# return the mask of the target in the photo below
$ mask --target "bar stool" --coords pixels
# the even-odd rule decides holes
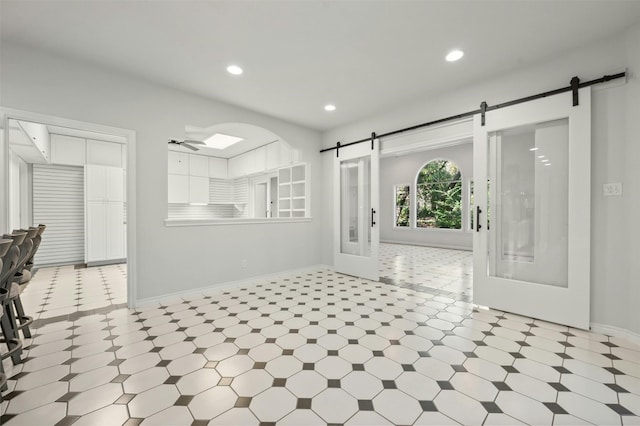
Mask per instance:
[[[0,403],[2,400],[2,392],[8,389],[6,382],[7,382],[7,378],[5,374],[4,367],[2,361],[2,357],[0,353]],[[1,319],[4,315],[4,310],[1,304],[0,305],[0,317]],[[0,297],[1,299],[4,295],[3,293]]]
[[[46,225],[42,224],[37,225],[39,226],[33,227],[28,228],[31,229],[37,229],[37,235],[33,239],[33,244],[34,244],[31,255],[26,264],[24,268],[25,269],[31,272],[34,264],[33,260],[37,252],[42,240],[42,235],[46,229]]]
[[[40,229],[36,227],[31,227],[28,229],[21,229],[12,231],[15,233],[20,232],[24,232],[27,234],[25,239],[19,248],[21,249],[19,262],[21,266],[18,271],[21,275],[19,282],[21,286],[20,292],[24,291],[24,286],[31,280],[31,269],[32,265],[27,269],[27,264],[33,257],[35,253],[35,239],[38,235]]]
[[[33,321],[33,318],[25,314],[20,297],[21,288],[19,284],[22,274],[18,271],[21,271],[28,257],[29,251],[32,246],[32,240],[26,240],[27,232],[13,232],[15,233],[2,235],[4,238],[13,240],[13,244],[9,250],[5,258],[10,260],[10,265],[7,269],[7,264],[3,265],[3,272],[0,278],[0,288],[5,288],[8,292],[8,297],[3,305],[7,315],[12,323],[15,338],[19,338],[19,330],[21,330],[25,338],[30,338],[31,334],[29,326]]]
[[[15,330],[12,326],[9,313],[5,308],[9,294],[7,289],[0,286],[0,330],[3,336],[0,342],[6,344],[8,350],[5,354],[0,352],[0,374],[4,373],[2,366],[2,360],[11,357],[14,364],[17,364],[21,362],[20,356],[22,347],[21,341],[15,337]],[[7,255],[14,242],[12,239],[0,239],[0,271],[4,271],[5,264],[9,261]],[[0,390],[3,390],[1,384]],[[0,272],[0,278],[2,276]]]

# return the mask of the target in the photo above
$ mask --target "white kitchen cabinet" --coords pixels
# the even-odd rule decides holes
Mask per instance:
[[[227,160],[222,158],[210,157],[208,158],[209,174],[209,178],[216,178],[225,179],[228,177],[227,172]]]
[[[125,259],[125,230],[123,204],[119,202],[104,202],[105,216],[104,226],[106,231],[106,251],[105,260]]]
[[[189,175],[189,154],[170,151],[168,153],[168,173],[178,175]]]
[[[205,156],[189,154],[189,175],[192,176],[205,177],[209,178],[209,169],[208,158]]]
[[[278,142],[279,146],[279,166],[285,166],[292,163],[294,161],[298,161],[293,159],[292,150],[286,143]]]
[[[209,204],[209,177],[189,176],[189,203],[204,204]]]
[[[244,157],[245,167],[245,175],[249,175],[255,173],[255,172],[257,168],[257,159],[256,152],[257,151],[253,150],[247,152],[241,155]]]
[[[263,146],[251,151],[252,155],[251,164],[252,164],[251,173],[260,173],[266,171],[266,146]]]
[[[106,241],[107,231],[105,226],[106,222],[106,213],[105,203],[101,201],[89,201],[87,204],[87,211],[86,244],[87,252],[86,261],[87,263],[106,260]]]
[[[86,220],[86,263],[107,262],[113,260],[120,260],[126,257],[125,251],[124,194],[124,170],[120,167],[113,167],[88,164],[85,168]]]
[[[181,203],[185,204],[189,202],[189,176],[185,175],[168,174],[168,203]]]
[[[111,142],[98,141],[89,139],[87,139],[86,146],[86,164],[110,166],[122,168],[123,166],[122,151],[122,144]]]
[[[228,172],[229,178],[234,178],[246,175],[248,170],[247,163],[247,159],[245,155],[239,155],[228,160]]]
[[[180,153],[170,151],[168,154],[168,202],[184,204],[188,203],[209,204],[209,177],[210,159],[205,156]]]
[[[83,138],[61,135],[53,134],[51,137],[52,164],[67,165],[84,166],[86,157],[86,140]]]
[[[122,168],[106,167],[106,201],[124,202],[124,172]]]
[[[103,166],[99,166],[87,165],[85,168],[85,188],[87,201],[104,201],[106,198],[106,168]]]
[[[113,260],[119,260],[125,258],[125,227],[124,220],[123,203],[119,202],[92,201],[87,203],[87,254],[86,263],[107,262]]]
[[[239,155],[228,160],[228,172],[229,178],[235,178],[263,172],[266,170],[267,154],[266,146],[265,148],[264,146],[259,148]]]
[[[85,181],[87,198],[88,201],[105,201],[124,202],[124,173],[122,168],[93,165],[87,165],[85,168],[86,177]]]
[[[280,142],[278,141],[270,144],[266,146],[266,170],[272,170],[278,168],[280,165]]]

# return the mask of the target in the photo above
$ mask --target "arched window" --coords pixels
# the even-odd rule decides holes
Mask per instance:
[[[460,170],[455,163],[445,160],[434,160],[425,165],[418,174],[416,182],[416,226],[420,228],[438,228],[461,229],[462,219],[462,178]]]

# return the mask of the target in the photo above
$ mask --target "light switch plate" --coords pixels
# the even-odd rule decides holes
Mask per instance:
[[[606,196],[621,196],[622,194],[622,183],[617,182],[619,183],[609,183],[603,184],[603,195]]]

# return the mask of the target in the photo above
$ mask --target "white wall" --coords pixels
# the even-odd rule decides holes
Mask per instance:
[[[25,46],[3,42],[1,57],[2,106],[136,131],[137,207],[137,300],[144,299],[285,270],[309,266],[320,262],[320,245],[315,243],[320,238],[320,172],[318,148],[321,136],[316,132],[260,114],[161,86],[84,63]],[[203,127],[226,122],[242,122],[261,126],[277,134],[301,151],[301,160],[311,163],[312,213],[313,221],[304,223],[190,227],[165,227],[164,221],[167,217],[167,138],[183,136],[186,123]],[[241,270],[241,259],[247,259],[248,268]]]
[[[4,230],[9,232],[15,229],[19,229],[31,226],[29,222],[30,218],[30,189],[29,166],[25,161],[12,151],[10,151],[9,158],[9,195],[10,199],[9,208],[9,230]]]
[[[592,144],[592,260],[591,264],[592,294],[591,321],[640,333],[640,269],[636,265],[640,255],[640,222],[637,218],[640,207],[640,168],[636,165],[640,154],[640,79],[640,25],[636,25],[622,34],[568,52],[547,62],[449,92],[429,96],[418,102],[398,106],[384,113],[323,134],[323,147],[335,146],[336,141],[347,142],[365,137],[374,131],[379,134],[395,129],[476,109],[483,100],[490,105],[568,85],[570,77],[578,75],[583,81],[628,69],[628,83],[612,82],[593,89]],[[323,159],[325,173],[322,199],[324,206],[332,205],[330,168],[334,155],[327,153]],[[602,197],[602,184],[608,182],[624,182],[624,193],[622,197]],[[332,233],[326,231],[323,235],[323,258],[325,263],[332,263]],[[324,227],[331,228],[331,219],[325,216]]]
[[[466,208],[469,182],[473,177],[473,147],[472,143],[402,155],[382,158],[380,164],[380,241],[471,250],[473,243],[473,234],[468,231],[468,213]],[[394,187],[398,184],[409,184],[411,188],[411,194],[415,194],[416,178],[419,170],[427,163],[438,158],[453,161],[461,170],[463,182],[463,218],[461,230],[394,227]],[[415,216],[415,205],[412,203],[410,216],[413,224]]]

